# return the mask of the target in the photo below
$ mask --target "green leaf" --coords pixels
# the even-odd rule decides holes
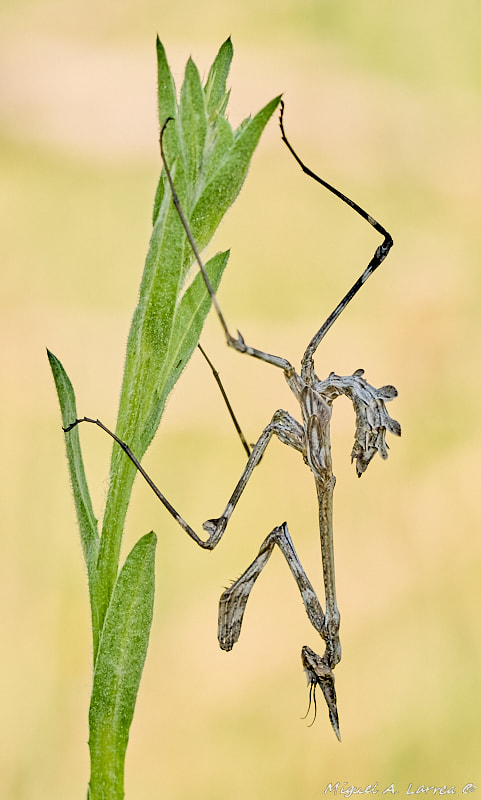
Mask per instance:
[[[97,557],[99,549],[99,538],[96,519],[94,513],[85,473],[79,437],[79,431],[77,426],[65,434],[66,450],[70,476],[83,553],[88,575],[91,611],[91,616],[94,654],[96,651],[100,634],[100,621],[102,617],[101,602],[97,577]],[[62,427],[67,427],[78,418],[74,391],[71,383],[60,361],[54,354],[47,350],[49,360],[57,391],[62,417]]]
[[[228,98],[228,92],[226,92],[226,83],[233,56],[233,48],[230,36],[222,45],[211,67],[205,86],[205,94],[208,113],[212,115],[215,113],[223,113],[225,109],[225,103]]]
[[[177,118],[177,107],[176,89],[164,48],[158,36],[156,46],[157,52],[158,108],[159,130],[162,130],[164,124],[168,118]],[[180,150],[180,143],[175,124],[169,123],[164,140],[164,146],[169,159],[169,163],[173,164]],[[155,223],[166,187],[165,176],[159,180],[154,202],[153,215],[153,225]]]
[[[217,115],[215,128],[211,137],[211,142],[207,142],[205,160],[205,184],[209,183],[225,159],[227,159],[234,144],[234,133],[228,121],[223,116]]]
[[[278,105],[280,100],[279,96],[266,105],[255,117],[242,124],[242,131],[224,158],[219,168],[202,193],[192,213],[190,222],[193,235],[197,245],[200,250],[206,246],[227,210],[236,198],[244,182],[252,155],[267,122]]]
[[[158,87],[158,112],[159,124],[161,128],[168,117],[176,117],[177,113],[177,102],[175,85],[166,55],[165,50],[158,36],[156,43],[157,51],[157,65]]]
[[[98,540],[97,521],[94,514],[92,504],[85,473],[79,437],[78,426],[65,435],[68,463],[83,551],[86,564],[90,577],[92,568],[95,564],[98,547]],[[55,383],[62,416],[62,426],[65,428],[77,419],[77,414],[74,390],[66,372],[61,363],[54,354],[47,350],[48,357]]]
[[[179,117],[180,121],[183,156],[188,186],[194,188],[203,165],[204,148],[207,130],[205,98],[199,74],[197,68],[190,58],[186,67],[185,76],[180,97]],[[188,207],[184,209],[184,213],[190,213],[190,202]]]
[[[145,428],[146,438],[153,437],[158,427],[165,405],[167,398],[189,360],[198,343],[205,319],[209,311],[211,303],[202,274],[199,272],[183,295],[175,315],[171,339],[171,345],[165,360],[165,370],[152,402],[152,411]],[[218,287],[229,257],[229,251],[217,254],[205,264],[205,268],[215,292]]]
[[[119,800],[124,797],[123,778],[125,754],[139,686],[147,650],[152,619],[155,578],[154,574],[156,537],[152,531],[140,539],[129,554],[115,584],[105,618],[96,660],[89,716],[90,735],[89,744],[91,759],[90,796],[96,800]]]

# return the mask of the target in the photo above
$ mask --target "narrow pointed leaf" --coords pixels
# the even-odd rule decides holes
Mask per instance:
[[[203,158],[207,127],[205,97],[197,67],[190,58],[186,67],[185,76],[180,97],[179,117],[180,123],[183,155],[188,185],[195,188],[203,164]],[[189,212],[191,208],[186,208],[185,213]]]
[[[163,45],[158,36],[156,45],[157,53],[157,73],[158,95],[158,109],[159,131],[161,130],[166,120],[170,117],[174,119],[177,117],[177,105],[176,88]],[[174,162],[179,152],[180,146],[178,135],[175,125],[170,123],[166,132],[164,144],[170,163]],[[153,218],[154,224],[165,190],[165,181],[160,180],[157,189],[154,203]]]
[[[162,126],[166,119],[170,116],[175,117],[177,112],[177,102],[175,85],[167,59],[166,53],[162,43],[157,36],[156,46],[157,50],[157,66],[158,88],[158,102],[159,124]]]
[[[85,473],[79,437],[78,426],[66,435],[66,447],[68,463],[83,551],[86,564],[90,574],[92,564],[95,560],[98,544],[97,521],[94,514]],[[61,411],[63,428],[67,426],[77,419],[77,411],[74,390],[66,372],[58,358],[54,354],[47,350],[48,357],[55,383]]]
[[[205,86],[205,93],[207,108],[209,114],[220,111],[226,94],[226,83],[233,56],[233,48],[230,36],[222,45],[211,67]]]
[[[206,246],[227,210],[236,198],[244,182],[252,155],[266,124],[279,103],[281,97],[277,97],[269,103],[253,118],[248,121],[218,170],[201,195],[191,215],[192,234],[200,250]]]

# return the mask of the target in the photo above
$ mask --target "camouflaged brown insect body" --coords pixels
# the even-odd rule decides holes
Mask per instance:
[[[300,404],[303,421],[302,425],[283,410],[278,410],[262,433],[252,451],[245,469],[221,517],[203,523],[210,539],[218,541],[255,467],[274,433],[281,441],[299,451],[314,476],[319,506],[319,521],[326,608],[325,615],[315,597],[321,613],[313,618],[308,611],[312,588],[293,548],[285,548],[284,541],[289,536],[286,524],[275,529],[265,540],[257,557],[244,574],[222,595],[219,612],[219,641],[224,649],[230,649],[239,637],[245,608],[252,586],[265,565],[275,542],[280,546],[297,582],[310,620],[327,644],[322,658],[305,645],[302,651],[302,660],[311,689],[320,686],[327,704],[331,723],[336,735],[340,739],[333,670],[342,657],[339,636],[340,616],[336,601],[333,537],[333,494],[335,483],[332,467],[329,426],[333,401],[343,393],[352,401],[356,419],[355,441],[350,458],[356,461],[356,473],[361,477],[377,451],[383,459],[387,458],[386,431],[399,436],[401,432],[400,424],[387,413],[385,402],[397,397],[397,390],[391,385],[376,389],[363,378],[364,370],[358,369],[350,376],[339,376],[332,372],[326,380],[320,380],[315,373],[313,358],[319,344],[350,301],[387,256],[393,244],[393,239],[385,228],[353,201],[311,171],[302,161],[287,140],[283,125],[284,104],[281,100],[280,124],[282,139],[304,172],[322,185],[362,216],[384,238],[366,268],[311,340],[303,356],[300,376],[287,360],[248,346],[240,333],[235,338],[228,329],[214,293],[210,292],[229,346],[283,370],[287,383]],[[205,273],[198,257],[199,268]],[[320,614],[324,620],[319,627]]]

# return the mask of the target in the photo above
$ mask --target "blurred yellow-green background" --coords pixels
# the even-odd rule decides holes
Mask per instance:
[[[136,486],[124,547],[152,528],[159,534],[156,604],[151,643],[127,754],[127,798],[175,800],[315,800],[329,783],[394,785],[401,796],[421,785],[481,785],[481,663],[480,388],[481,9],[475,0],[407,1],[247,0],[81,2],[6,0],[0,5],[1,177],[2,260],[0,393],[2,532],[0,548],[2,739],[0,750],[0,795],[11,800],[84,798],[88,776],[87,721],[91,668],[87,586],[71,500],[57,402],[45,354],[46,345],[62,360],[76,387],[79,411],[114,425],[125,343],[149,237],[151,207],[159,170],[155,81],[155,34],[162,38],[178,85],[189,54],[205,74],[221,43],[231,34],[235,48],[230,115],[233,125],[283,91],[288,134],[307,164],[354,198],[392,232],[396,248],[331,332],[317,357],[318,373],[348,373],[361,366],[374,384],[395,383],[400,394],[389,410],[403,425],[403,438],[392,441],[388,463],[377,460],[359,481],[349,460],[354,420],[346,402],[335,405],[333,451],[336,475],[335,540],[343,656],[336,675],[343,744],[336,741],[321,697],[315,726],[300,720],[308,703],[300,660],[301,645],[320,646],[305,616],[296,588],[279,553],[275,553],[253,592],[240,641],[229,655],[219,651],[216,638],[217,601],[223,586],[241,573],[270,529],[286,518],[300,555],[318,589],[322,585],[313,481],[299,456],[276,442],[271,445],[218,550],[208,555],[188,541],[143,485]],[[365,265],[380,240],[362,220],[301,174],[282,144],[274,119],[258,147],[244,190],[219,231],[215,248],[233,248],[220,299],[227,318],[254,345],[298,362],[309,338]],[[172,502],[195,527],[221,511],[245,461],[205,365],[196,355],[172,395],[161,429],[144,462]],[[226,350],[216,319],[209,319],[203,340],[227,386],[249,440],[254,440],[277,406],[296,412],[280,373]],[[106,492],[110,444],[97,429],[82,431],[89,479],[99,515]]]

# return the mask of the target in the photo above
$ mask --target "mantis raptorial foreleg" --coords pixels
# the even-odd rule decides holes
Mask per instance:
[[[261,545],[258,555],[241,576],[229,587],[222,594],[219,605],[219,615],[218,638],[221,648],[229,651],[238,640],[245,610],[248,599],[255,582],[269,559],[275,545],[279,547],[284,556],[299,589],[308,618],[322,638],[326,639],[325,616],[316,594],[299,560],[290,536],[287,523],[274,528]],[[303,666],[309,676],[311,685],[320,686],[327,704],[331,723],[336,735],[340,739],[339,723],[333,674],[331,667],[308,647],[304,647],[302,653]],[[313,674],[312,665],[316,668],[316,677],[313,681],[308,671]],[[309,661],[306,653],[312,654]]]

